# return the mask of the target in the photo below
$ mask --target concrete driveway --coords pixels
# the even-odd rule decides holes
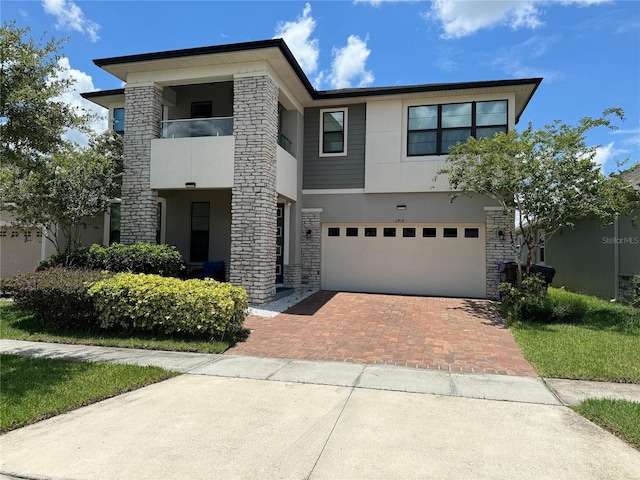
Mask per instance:
[[[580,479],[640,479],[640,452],[563,406],[474,399],[341,386],[317,385],[187,374],[34,424],[1,436],[0,478],[74,480],[147,479],[342,479],[349,480],[430,479]],[[524,377],[500,377],[521,381]]]
[[[228,350],[226,354],[378,364],[385,364],[459,372],[535,376],[535,371],[526,360],[511,334],[489,301],[466,299],[335,292],[321,291],[309,297],[275,318],[249,317],[244,325],[252,331],[247,340]]]

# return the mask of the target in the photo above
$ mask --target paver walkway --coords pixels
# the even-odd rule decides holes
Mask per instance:
[[[535,376],[535,371],[526,360],[511,334],[489,301],[465,299],[334,292],[322,291],[309,297],[285,312],[273,318],[249,317],[244,325],[252,331],[247,339],[226,352],[226,354],[384,364],[459,372]]]

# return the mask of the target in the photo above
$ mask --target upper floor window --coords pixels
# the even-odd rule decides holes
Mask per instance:
[[[125,118],[125,108],[114,108],[113,113],[113,128],[116,133],[123,135],[125,126],[124,120]]]
[[[320,156],[345,156],[347,153],[346,138],[347,140],[347,129],[348,113],[346,108],[341,109],[323,109],[320,113],[321,117],[320,126]]]
[[[408,107],[407,156],[417,156],[447,154],[452,146],[458,143],[464,143],[471,136],[477,138],[490,137],[499,132],[507,132],[507,100],[474,102],[451,104],[415,106]]]

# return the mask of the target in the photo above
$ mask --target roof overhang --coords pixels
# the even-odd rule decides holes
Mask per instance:
[[[306,103],[314,97],[315,90],[304,73],[283,39],[269,40],[203,47],[124,56],[99,59],[94,60],[94,64],[125,82],[129,74],[144,73],[157,71],[265,62],[269,64],[272,69],[302,103]]]
[[[280,39],[267,40],[176,50],[99,59],[93,60],[96,65],[125,82],[130,74],[142,74],[156,71],[266,62],[302,104],[306,106],[328,104],[337,102],[344,103],[364,102],[368,99],[382,100],[396,98],[435,98],[449,96],[476,94],[515,93],[516,104],[515,108],[516,124],[543,79],[537,78],[429,84],[389,87],[359,88],[338,90],[318,91],[314,88],[284,41]],[[104,106],[108,95],[119,96],[121,89],[83,94],[83,97]]]
[[[520,117],[543,79],[539,78],[530,78],[526,79],[517,79],[430,84],[389,87],[363,88],[316,92],[315,99],[322,104],[335,104],[337,100],[354,103],[364,101],[368,98],[379,100],[393,99],[399,96],[405,99],[416,99],[489,94],[502,94],[513,93],[515,97],[515,106],[516,124],[520,119]]]
[[[110,105],[116,103],[125,103],[125,92],[124,88],[121,89],[106,90],[83,93],[80,95],[84,98],[105,108],[109,108]]]

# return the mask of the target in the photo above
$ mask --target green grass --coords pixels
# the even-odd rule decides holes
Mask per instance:
[[[554,303],[562,306],[572,313],[565,323],[550,323],[514,322],[509,326],[516,340],[522,349],[526,358],[541,376],[606,381],[640,383],[640,313],[631,307],[620,305],[596,298],[556,289],[550,288],[549,293]]]
[[[629,401],[606,399],[588,399],[577,406],[572,408],[578,413],[623,439],[636,448],[640,450],[640,403],[628,402]]]
[[[87,363],[68,360],[35,358],[13,355],[0,355],[0,432],[5,432],[26,425],[153,383],[178,375],[160,368],[100,363]]]
[[[34,315],[20,309],[10,302],[1,302],[0,307],[0,338],[33,341],[74,344],[94,345],[115,347],[181,351],[207,353],[222,353],[231,346],[227,341],[208,341],[185,338],[135,335],[125,332],[118,333],[96,332],[85,333],[68,331],[62,332],[47,328],[37,321]]]

